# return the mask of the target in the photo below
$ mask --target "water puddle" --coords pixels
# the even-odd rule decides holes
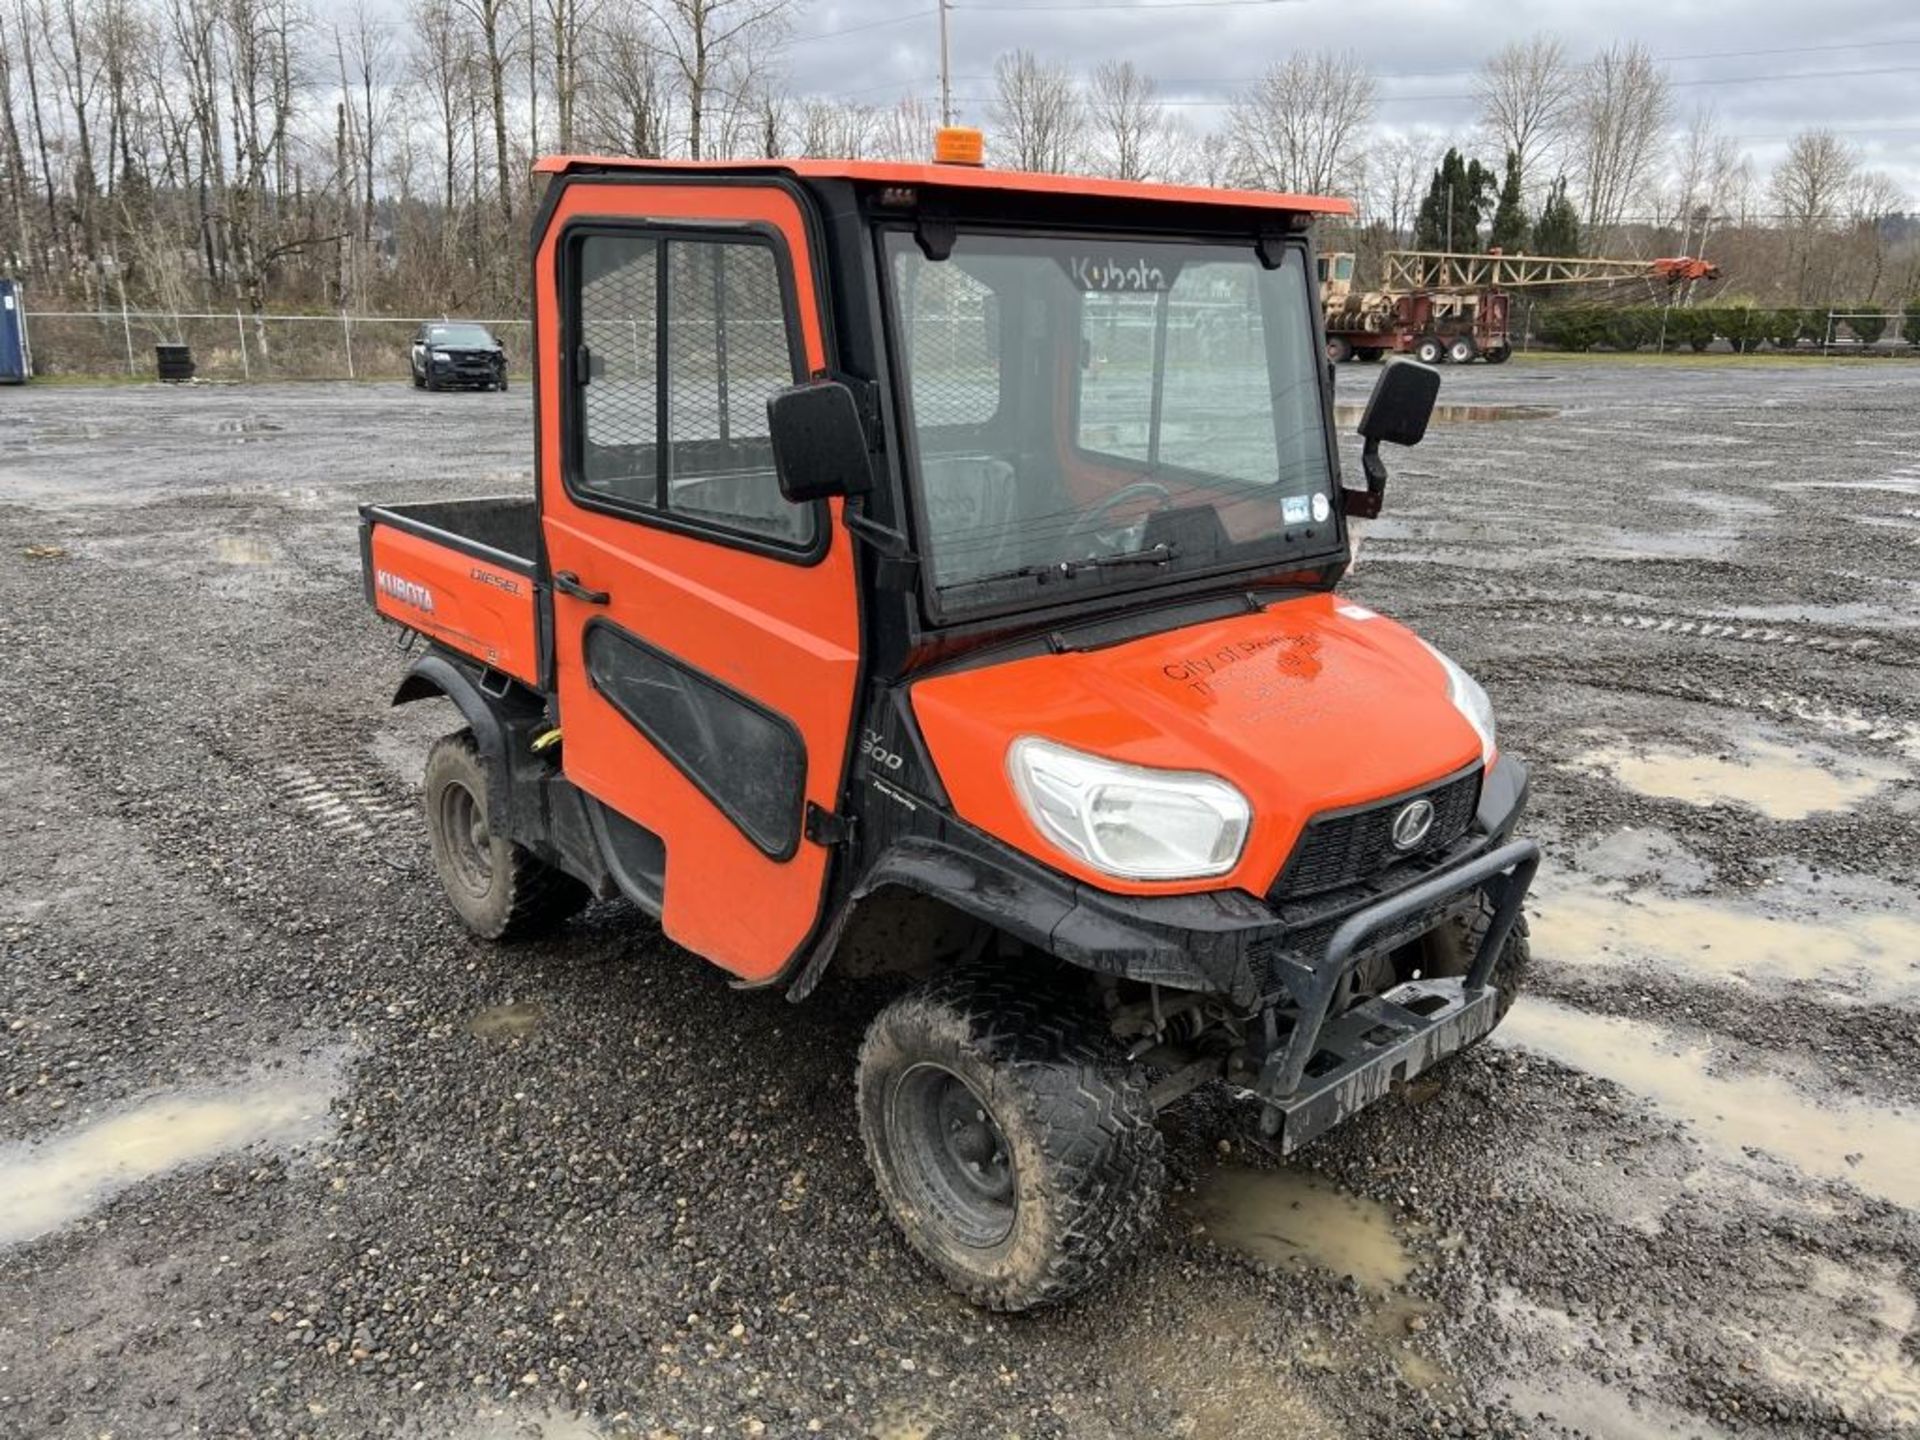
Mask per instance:
[[[1794,1326],[1728,1327],[1729,1338],[1752,1353],[1761,1373],[1778,1385],[1807,1393],[1856,1424],[1870,1421],[1889,1426],[1920,1427],[1920,1368],[1904,1352],[1905,1341],[1914,1332],[1918,1307],[1913,1296],[1889,1277],[1858,1274],[1822,1257],[1814,1257],[1803,1293],[1805,1311],[1817,1311],[1817,1317],[1801,1314]]]
[[[1589,1014],[1545,1000],[1522,998],[1495,1037],[1497,1044],[1520,1047],[1616,1084],[1647,1099],[1739,1163],[1749,1151],[1761,1152],[1817,1180],[1840,1181],[1908,1209],[1920,1210],[1920,1115],[1896,1108],[1809,1098],[1779,1075],[1762,1071],[1714,1073],[1715,1049],[1703,1039],[1643,1021]]]
[[[537,1002],[519,1001],[487,1007],[474,1014],[467,1023],[470,1034],[483,1039],[516,1039],[532,1034],[538,1029],[544,1017],[544,1007]]]
[[[1828,756],[1826,765],[1807,751],[1761,740],[1741,745],[1736,755],[1705,755],[1665,747],[1635,748],[1622,745],[1593,749],[1574,758],[1577,766],[1610,771],[1620,784],[1639,793],[1705,807],[1728,803],[1747,806],[1775,820],[1802,820],[1819,813],[1847,811],[1891,781],[1905,778],[1905,772],[1890,765]]]
[[[1920,919],[1900,913],[1837,913],[1814,918],[1779,918],[1725,904],[1674,898],[1612,886],[1588,888],[1554,875],[1534,893],[1535,953],[1562,964],[1640,968],[1650,961],[1690,977],[1706,977],[1762,986],[1801,982],[1818,988],[1825,999],[1846,1003],[1900,1002],[1920,997]]]
[[[1489,423],[1553,418],[1561,413],[1560,407],[1522,404],[1461,404],[1441,403],[1434,406],[1431,419],[1433,423],[1447,424],[1468,423]],[[1357,424],[1364,414],[1365,404],[1340,404],[1335,407],[1337,425]]]
[[[290,1148],[309,1143],[326,1133],[331,1085],[313,1074],[292,1077],[276,1074],[271,1078],[224,1090],[162,1095],[38,1141],[0,1145],[0,1194],[7,1198],[0,1210],[0,1245],[14,1244],[51,1232],[76,1220],[119,1193],[146,1180],[210,1162],[230,1152],[251,1147]]]
[[[1393,1227],[1386,1208],[1375,1201],[1347,1193],[1311,1173],[1298,1170],[1261,1171],[1224,1167],[1214,1170],[1200,1184],[1188,1208],[1211,1242],[1272,1266],[1287,1268],[1316,1267],[1344,1277],[1350,1276],[1366,1289],[1384,1293],[1406,1281],[1412,1260]]]
[[[1544,1416],[1568,1430],[1594,1440],[1671,1440],[1682,1435],[1691,1440],[1722,1440],[1728,1433],[1693,1413],[1650,1397],[1611,1387],[1572,1370],[1561,1370],[1549,1378],[1535,1377],[1507,1382],[1501,1390],[1510,1408],[1525,1416]]]
[[[254,442],[268,435],[283,431],[285,427],[281,422],[270,420],[256,414],[216,420],[211,428],[213,434],[241,443]]]
[[[224,563],[239,565],[264,565],[272,563],[277,557],[277,551],[272,543],[262,538],[246,536],[217,536],[214,542],[215,558]]]

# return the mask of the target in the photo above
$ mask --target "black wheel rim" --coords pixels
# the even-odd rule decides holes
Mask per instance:
[[[460,886],[475,897],[484,897],[492,887],[493,873],[490,833],[487,826],[484,808],[468,788],[458,781],[449,781],[441,790],[438,800],[438,829],[443,841],[451,875]]]
[[[965,1079],[941,1065],[929,1062],[910,1067],[894,1084],[887,1109],[887,1132],[902,1184],[916,1209],[955,1241],[970,1248],[989,1249],[1004,1241],[1013,1229],[1017,1205],[1012,1151],[992,1110]]]

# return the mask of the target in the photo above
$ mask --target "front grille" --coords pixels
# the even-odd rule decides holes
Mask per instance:
[[[1475,814],[1481,775],[1479,766],[1426,789],[1356,809],[1311,819],[1270,893],[1271,900],[1290,900],[1374,879],[1399,863],[1442,850],[1465,833]],[[1418,846],[1407,850],[1397,849],[1390,835],[1395,818],[1407,804],[1421,797],[1431,802],[1435,812],[1431,828]]]

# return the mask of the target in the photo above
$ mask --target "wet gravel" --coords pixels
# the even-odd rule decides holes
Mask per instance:
[[[384,705],[405,660],[359,599],[355,503],[513,490],[529,483],[528,398],[318,385],[0,392],[0,1211],[47,1183],[49,1144],[180,1096],[308,1093],[310,1126],[246,1139],[247,1106],[192,1154],[156,1119],[152,1153],[31,1237],[0,1244],[0,1436],[716,1435],[1031,1436],[1899,1436],[1920,1429],[1920,1183],[1897,1178],[1920,1098],[1919,953],[1891,942],[1829,983],[1728,964],[1701,940],[1621,955],[1536,912],[1534,997],[1514,1033],[1573,1040],[1493,1044],[1391,1098],[1291,1161],[1370,1205],[1360,1238],[1405,1262],[1386,1291],[1349,1276],[1309,1239],[1293,1262],[1213,1243],[1186,1194],[1225,1167],[1274,1170],[1229,1101],[1199,1096],[1167,1117],[1175,1203],[1139,1261],[1081,1305],[1015,1320],[973,1312],[920,1270],[878,1212],[852,1126],[852,1054],[881,989],[831,985],[804,1006],[739,991],[619,906],[597,906],[553,940],[502,948],[467,938],[436,899],[412,796],[421,755],[448,715]],[[1403,456],[1347,593],[1411,624],[1482,677],[1501,711],[1503,744],[1535,767],[1532,829],[1553,856],[1543,892],[1680,899],[1849,937],[1920,916],[1920,365],[1665,368],[1525,360],[1447,373],[1446,401],[1555,411],[1496,423],[1451,419]],[[1815,1114],[1865,1116],[1860,1182],[1821,1170],[1791,1115],[1767,1146],[1728,1144],[1709,1106],[1579,1047],[1618,1021],[1712,1081],[1771,1076]],[[1789,822],[1729,799],[1638,793],[1591,754],[1667,750],[1754,767],[1765,746],[1875,778],[1862,799]],[[1361,401],[1373,372],[1346,366],[1341,398]]]

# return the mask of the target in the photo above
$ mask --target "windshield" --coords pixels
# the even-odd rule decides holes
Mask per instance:
[[[481,326],[455,324],[431,326],[427,335],[431,344],[473,348],[496,348],[496,343],[488,330]]]
[[[921,544],[943,609],[1027,602],[1217,569],[1328,554],[1341,545],[1303,248],[1289,245],[1278,268],[1264,267],[1252,246],[962,232],[947,259],[932,262],[908,232],[888,232],[885,240],[918,462]]]

